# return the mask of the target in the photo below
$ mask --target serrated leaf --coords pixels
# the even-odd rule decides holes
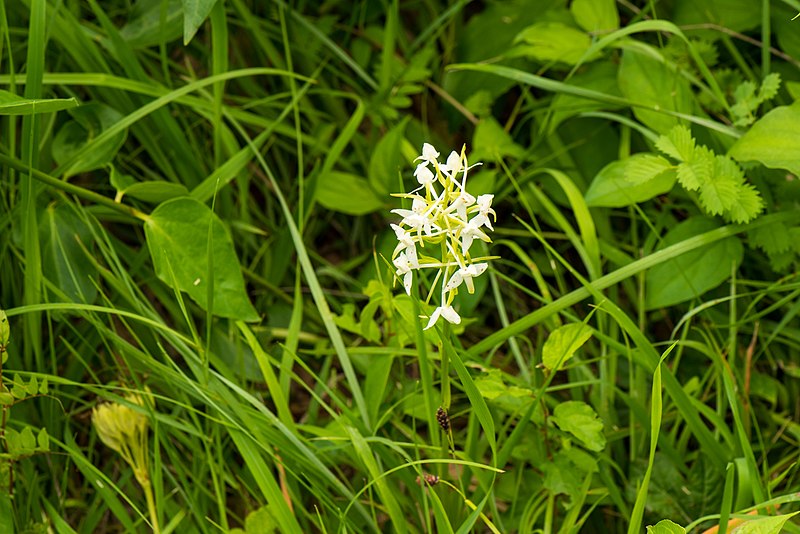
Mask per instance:
[[[710,180],[713,170],[713,154],[705,147],[698,147],[695,151],[695,156],[692,161],[680,163],[676,169],[678,182],[686,189],[690,191],[698,190],[703,184]]]
[[[700,190],[700,201],[706,211],[713,215],[720,215],[731,207],[735,201],[740,187],[742,183],[741,171],[732,173],[728,158],[721,156],[717,156],[714,161],[714,169],[709,180],[702,184]]]
[[[689,128],[683,125],[677,125],[666,135],[660,136],[655,145],[659,150],[673,158],[682,161],[689,161],[693,159],[695,151],[695,141]]]
[[[581,401],[567,401],[557,405],[554,410],[552,418],[561,430],[569,433],[576,437],[587,449],[598,452],[604,450],[606,443],[606,439],[603,433],[603,423],[591,406]]]
[[[203,309],[208,309],[209,275],[213,276],[213,315],[248,321],[256,321],[260,317],[252,305],[245,287],[243,275],[232,240],[225,226],[216,214],[205,205],[193,199],[184,197],[170,200],[158,206],[145,222],[145,233],[148,247],[157,276],[170,287],[174,286],[187,293]],[[213,257],[213,271],[209,272],[209,256]]]
[[[640,184],[645,183],[673,167],[668,160],[660,156],[653,154],[637,154],[638,158],[631,157],[625,168],[625,178],[629,181],[635,184]]]
[[[544,463],[541,468],[545,475],[543,482],[543,486],[553,494],[563,494],[569,496],[570,500],[570,504],[576,501],[580,498],[581,484],[580,472],[568,457],[564,453],[564,451],[559,451],[555,456],[552,461]]]
[[[764,206],[763,200],[756,188],[750,184],[744,184],[740,186],[735,200],[724,215],[729,221],[741,224],[750,222],[763,210]]]
[[[572,357],[577,350],[591,338],[592,334],[592,329],[588,326],[582,323],[575,323],[562,326],[551,332],[544,344],[542,351],[542,364],[549,370],[558,370]]]
[[[763,79],[759,92],[758,99],[761,102],[774,98],[777,94],[780,88],[781,82],[781,78],[780,73],[774,72],[769,74]]]
[[[750,245],[760,248],[769,255],[774,255],[789,250],[792,245],[790,233],[786,225],[782,222],[778,221],[755,229],[749,232]]]
[[[648,534],[685,534],[686,532],[685,528],[675,523],[670,520],[665,519],[660,521],[654,526],[647,526],[646,530]]]

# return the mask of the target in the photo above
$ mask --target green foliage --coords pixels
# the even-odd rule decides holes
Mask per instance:
[[[728,524],[727,532],[796,532],[800,427],[793,418],[800,393],[797,275],[800,257],[800,73],[800,31],[791,2],[740,0],[518,0],[483,2],[258,2],[243,0],[0,1],[0,302],[8,314],[0,313],[0,532],[475,532],[641,532],[673,534]],[[412,210],[412,201],[389,194],[418,188],[415,159],[424,143],[467,150],[470,196],[492,195],[492,242],[475,241],[473,257],[492,258],[490,268],[450,302],[463,321],[422,331],[439,303],[437,269],[415,273],[411,296],[394,274],[396,209]],[[88,424],[90,415],[109,405],[124,406],[122,421],[149,421],[134,462],[123,461]],[[443,259],[435,229],[419,255],[434,264]],[[111,418],[103,435],[129,435],[130,427]],[[153,403],[131,404],[144,393]]]
[[[668,134],[660,136],[655,145],[659,150],[680,162],[674,167],[678,181],[687,191],[698,191],[699,201],[705,212],[711,215],[722,215],[732,222],[745,223],[754,219],[763,209],[763,202],[757,190],[745,181],[744,174],[740,167],[729,157],[715,154],[705,146],[697,145],[688,128],[679,125],[674,127]],[[626,177],[635,184],[640,184],[657,176],[669,167],[665,159],[652,155],[648,155],[626,169]]]

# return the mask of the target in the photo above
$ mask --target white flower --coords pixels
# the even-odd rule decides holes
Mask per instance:
[[[404,252],[402,252],[393,260],[393,264],[397,267],[396,276],[403,276],[403,283],[406,293],[410,295],[412,284],[412,266]]]
[[[496,213],[491,207],[491,203],[494,195],[488,194],[478,196],[477,201],[477,205],[479,212],[472,220],[471,222],[479,227],[481,226],[485,226],[492,230],[493,228],[490,220],[487,214],[492,214],[496,221]]]
[[[434,218],[430,215],[434,208],[429,208],[427,202],[421,197],[415,196],[412,203],[412,210],[400,209],[391,210],[391,212],[404,217],[400,224],[405,224],[413,230],[418,232],[423,231],[428,235],[432,235],[434,229],[439,232],[440,228],[434,223]]]
[[[434,181],[435,177],[434,173],[427,167],[427,162],[424,162],[417,165],[414,175],[421,186],[431,185]]]
[[[393,229],[399,242],[394,252],[394,254],[402,250],[412,268],[419,268],[416,246],[412,235],[398,225],[392,224],[390,225]]]
[[[482,231],[480,229],[479,225],[476,224],[473,219],[463,227],[460,236],[462,240],[462,253],[466,255],[473,242],[474,238],[477,238],[487,242],[491,241],[487,235]]]
[[[488,263],[483,263],[471,264],[456,271],[445,286],[444,290],[447,292],[454,290],[463,282],[464,282],[470,294],[474,294],[474,286],[473,279],[481,275],[488,267]]]
[[[437,321],[440,316],[445,318],[449,322],[453,324],[460,324],[461,318],[452,306],[448,305],[444,305],[436,308],[430,318],[428,324],[424,329],[425,330],[430,329]]]
[[[462,159],[460,155],[453,150],[448,157],[445,164],[439,166],[440,170],[452,179],[457,173],[461,171],[462,167]]]
[[[460,220],[465,223],[467,222],[467,207],[468,207],[475,203],[476,199],[466,191],[462,191],[459,195],[450,205],[445,211],[445,213],[450,213],[455,210]]]
[[[440,154],[432,145],[428,143],[424,143],[422,150],[422,155],[416,158],[415,161],[419,160],[423,160],[424,164],[430,163],[434,163],[438,164],[438,158]]]

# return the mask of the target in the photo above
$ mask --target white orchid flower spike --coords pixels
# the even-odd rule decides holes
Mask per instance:
[[[473,259],[470,250],[475,240],[491,242],[484,229],[493,230],[491,218],[496,220],[496,214],[491,206],[494,195],[486,194],[475,197],[467,191],[468,170],[481,163],[468,165],[465,148],[459,153],[452,150],[443,164],[438,160],[440,153],[432,144],[424,143],[413,174],[421,187],[409,193],[395,195],[412,201],[411,209],[395,209],[391,212],[403,218],[400,222],[391,224],[398,242],[391,257],[396,269],[395,275],[402,280],[406,293],[411,295],[413,287],[413,270],[434,269],[439,271],[433,283],[441,282],[441,300],[428,319],[426,329],[432,328],[441,317],[451,324],[461,324],[461,318],[453,305],[454,298],[463,283],[470,294],[475,292],[474,280],[488,269],[487,256]],[[418,246],[433,248],[430,254],[418,253]],[[434,184],[443,188],[437,192]],[[435,252],[441,247],[441,255]]]

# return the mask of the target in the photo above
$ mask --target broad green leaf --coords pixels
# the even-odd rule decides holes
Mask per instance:
[[[368,182],[377,193],[386,195],[396,190],[400,174],[407,168],[408,162],[403,158],[401,150],[405,134],[405,130],[408,123],[408,117],[389,130],[376,144],[370,157]],[[460,153],[460,147],[455,150]],[[322,187],[321,183],[318,187]]]
[[[583,31],[559,22],[539,22],[528,27],[517,35],[514,43],[520,43],[513,49],[512,54],[526,56],[538,61],[559,61],[571,65],[577,64],[591,45],[591,38]]]
[[[178,289],[187,293],[203,309],[208,309],[209,255],[213,257],[213,315],[248,321],[257,321],[259,316],[249,300],[240,266],[231,238],[221,220],[204,204],[189,198],[177,198],[159,205],[145,223],[145,232],[148,246],[157,276],[169,286],[176,285]]]
[[[570,503],[578,501],[580,497],[581,485],[581,478],[583,474],[573,463],[562,450],[555,455],[552,461],[543,464],[541,468],[545,475],[543,482],[544,487],[552,493],[567,495],[570,499]]]
[[[741,32],[757,27],[761,19],[761,3],[750,0],[677,0],[672,17],[674,23],[679,26],[687,25],[712,23],[731,30]],[[703,38],[718,39],[722,36],[721,32],[712,30],[702,33]]]
[[[578,25],[585,30],[589,32],[609,31],[616,30],[619,26],[619,17],[616,6],[615,0],[573,0],[570,9]]]
[[[557,405],[554,410],[552,418],[561,430],[569,433],[576,437],[587,449],[598,452],[604,450],[606,443],[606,439],[603,433],[603,422],[597,416],[596,412],[586,403],[579,401],[567,401]]]
[[[53,141],[52,150],[53,159],[60,164],[64,164],[102,133],[119,123],[123,116],[120,112],[104,104],[96,103],[90,103],[70,111],[73,120],[66,122],[57,133]],[[122,130],[96,146],[90,151],[85,153],[64,171],[65,177],[100,168],[110,163],[126,140],[127,130]]]
[[[505,131],[493,117],[489,117],[480,121],[475,129],[473,140],[473,149],[470,155],[470,159],[473,163],[478,161],[485,162],[494,162],[502,160],[504,157],[509,156],[518,158],[523,156],[525,152],[523,148],[515,143],[509,133]]]
[[[646,201],[658,195],[669,192],[674,186],[676,179],[676,172],[669,170],[665,171],[642,183],[634,183],[625,178],[629,167],[636,164],[641,155],[637,154],[625,160],[613,162],[601,169],[590,185],[584,196],[588,207],[623,207]]]
[[[21,97],[13,93],[4,90],[0,90],[0,115],[30,115],[40,113],[49,113],[71,108],[78,106],[78,102],[75,98],[61,99],[30,99]]]
[[[365,179],[359,176],[343,172],[333,171],[320,176],[316,189],[316,199],[319,204],[328,209],[350,215],[361,215],[382,209],[386,202],[376,194]]]
[[[184,18],[183,35],[184,45],[187,45],[192,39],[201,25],[209,15],[217,0],[182,0]]]
[[[492,404],[510,413],[515,413],[529,406],[534,401],[532,392],[528,389],[506,384],[503,379],[502,371],[496,369],[491,369],[484,375],[479,377],[474,380],[475,385],[482,396]]]
[[[645,279],[646,294],[645,305],[647,309],[652,309],[669,306],[695,298],[716,287],[729,278],[733,268],[740,266],[743,256],[743,246],[737,237],[728,237],[707,246],[687,253],[655,266],[647,272]],[[716,221],[703,217],[695,217],[686,220],[667,233],[658,249],[662,249],[703,233],[713,230],[719,226]]]
[[[790,106],[780,106],[770,111],[752,125],[749,131],[744,134],[731,148],[729,152],[730,156],[741,162],[750,161],[757,161],[770,168],[786,169],[796,175],[800,175],[800,101]]]
[[[788,227],[782,222],[778,221],[755,229],[749,232],[750,245],[758,247],[768,254],[773,255],[789,250],[792,245],[792,238]]]
[[[667,519],[660,521],[654,526],[646,526],[647,534],[686,534],[686,529],[673,522]]]
[[[549,370],[559,370],[574,354],[577,350],[591,338],[592,334],[592,329],[588,326],[582,323],[575,323],[562,326],[551,332],[544,344],[542,351],[542,364]]]
[[[182,35],[184,15],[180,0],[166,0],[166,7],[165,0],[137,0],[126,14],[128,23],[120,29],[120,35],[132,49],[142,49],[173,41]],[[164,16],[162,21],[162,12]]]
[[[691,114],[693,110],[693,97],[687,81],[669,68],[663,62],[632,49],[624,49],[618,73],[618,84],[623,95],[634,102],[646,104],[658,109]],[[637,119],[659,133],[666,133],[679,122],[676,117],[653,110],[634,107],[633,112]]]
[[[756,519],[748,520],[731,530],[731,534],[779,534],[783,529],[783,527],[788,520],[796,515],[800,512],[770,517],[764,517]]]
[[[132,184],[123,191],[124,195],[132,197],[145,202],[156,204],[175,198],[189,195],[188,189],[182,184],[172,182],[160,181],[149,181]]]
[[[271,534],[277,530],[280,525],[275,522],[274,515],[270,510],[268,505],[266,505],[248,514],[245,520],[245,530],[246,534]]]
[[[91,303],[95,300],[97,293],[97,271],[94,265],[87,257],[87,253],[91,253],[93,249],[92,231],[88,224],[75,213],[73,208],[59,202],[50,204],[42,211],[39,223],[40,239],[42,250],[42,267],[44,275],[72,302]]]

